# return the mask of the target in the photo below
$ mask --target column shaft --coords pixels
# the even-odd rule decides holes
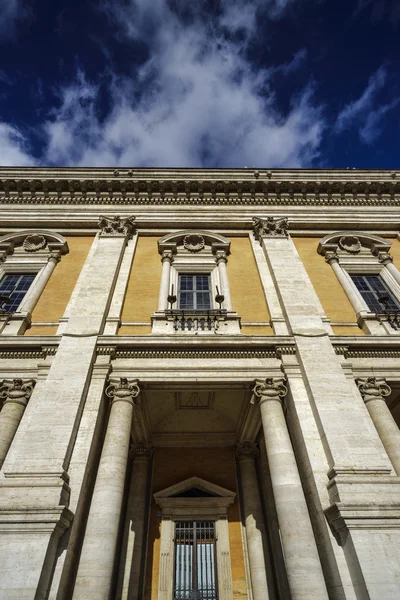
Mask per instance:
[[[364,380],[360,379],[357,383],[372,420],[380,437],[384,447],[393,465],[397,475],[400,475],[400,430],[396,423],[384,398],[391,393],[390,387],[382,380],[377,380],[374,376]]]
[[[232,302],[230,292],[229,283],[226,264],[227,260],[223,257],[219,257],[221,258],[217,258],[217,262],[218,266],[220,282],[222,288],[220,291],[225,297],[223,305],[227,311],[232,311]]]
[[[20,309],[21,311],[32,312],[38,301],[50,278],[50,277],[59,261],[61,257],[57,256],[50,256],[47,263],[33,289],[29,290],[29,294],[27,296],[27,300],[22,304]]]
[[[327,592],[309,515],[281,402],[283,391],[279,394],[272,388],[277,386],[271,380],[267,380],[267,384],[259,394],[261,415],[266,448],[271,475],[271,479],[279,522],[290,590],[292,600],[308,600],[313,597],[323,600],[328,598]],[[254,392],[257,394],[257,385]]]
[[[172,256],[164,251],[162,259],[162,269],[160,289],[158,307],[158,311],[163,311],[167,309],[167,300],[169,292],[170,278],[170,273],[172,260]]]
[[[34,382],[30,380],[24,382],[20,379],[16,379],[12,381],[5,381],[0,389],[0,398],[5,398],[3,406],[0,412],[0,470],[10,447],[23,415],[33,388]]]
[[[146,498],[149,464],[152,454],[151,446],[139,446],[132,449],[132,453],[134,457],[133,468],[130,484],[128,503],[125,520],[122,546],[123,550],[120,568],[117,596],[117,600],[138,600],[140,593],[139,587],[143,553],[145,546],[144,536],[146,511]]]
[[[106,390],[113,399],[108,424],[91,504],[74,592],[73,596],[74,600],[108,600],[110,593],[123,496],[130,438],[133,404],[127,381],[121,379],[120,385],[109,392],[111,386]]]
[[[253,599],[256,600],[267,600],[271,597],[269,593],[266,570],[266,557],[264,555],[263,534],[265,538],[265,527],[255,462],[257,451],[253,444],[245,442],[237,446],[236,453],[240,467],[242,493],[248,553]]]

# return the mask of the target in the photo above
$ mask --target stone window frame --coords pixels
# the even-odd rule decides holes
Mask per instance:
[[[363,329],[365,333],[381,335],[383,334],[398,335],[398,331],[392,329],[386,321],[377,322],[377,313],[372,312],[353,281],[350,275],[379,275],[395,298],[400,302],[400,273],[392,263],[392,258],[389,253],[391,242],[377,235],[355,231],[341,231],[326,235],[318,244],[318,253],[325,257],[326,262],[330,265],[346,294],[356,314],[358,325]]]
[[[173,593],[174,569],[174,550],[175,522],[185,520],[210,520],[215,522],[218,600],[233,600],[232,575],[227,509],[235,501],[236,493],[198,477],[194,476],[158,492],[153,495],[156,503],[161,508],[162,514],[160,544],[160,559],[158,593],[158,600],[171,600]],[[192,488],[196,488],[214,495],[211,497],[178,497],[182,493]]]
[[[36,275],[30,287],[16,311],[0,315],[0,334],[5,335],[22,335],[31,324],[31,318],[32,312],[48,282],[50,277],[61,257],[69,252],[67,241],[62,235],[48,230],[31,229],[7,234],[0,237],[0,281],[6,274],[17,273],[32,273]]]

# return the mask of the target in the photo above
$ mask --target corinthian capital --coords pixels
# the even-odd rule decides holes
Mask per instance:
[[[111,401],[113,403],[120,401],[128,402],[135,404],[140,404],[140,399],[138,398],[140,393],[140,388],[136,379],[130,381],[125,377],[114,381],[110,381],[110,383],[106,389],[105,392],[107,396]]]
[[[248,441],[244,441],[238,443],[235,447],[235,454],[238,461],[250,459],[254,460],[258,458],[259,452],[257,445],[255,443]]]
[[[262,238],[267,236],[282,237],[288,237],[288,219],[284,217],[274,217],[270,216],[265,219],[262,219],[258,217],[253,217],[253,229],[254,235],[257,240],[261,242]]]
[[[389,396],[391,392],[391,389],[387,383],[382,379],[378,379],[375,377],[371,377],[364,379],[358,379],[356,383],[365,402],[376,400],[380,400],[387,396]]]
[[[129,451],[130,458],[135,459],[143,459],[148,461],[152,458],[154,450],[150,444],[132,444]]]
[[[253,389],[253,396],[251,402],[255,403],[257,398],[259,404],[268,401],[274,401],[278,400],[280,401],[284,398],[287,393],[287,389],[284,384],[284,380],[279,378],[267,378],[264,380],[256,380],[255,385]]]
[[[135,217],[133,216],[126,218],[122,218],[118,216],[111,217],[100,216],[98,224],[101,230],[100,233],[101,236],[117,236],[130,237],[135,231],[135,222],[134,224]]]
[[[21,404],[26,407],[28,401],[31,396],[35,383],[35,381],[31,379],[29,380],[24,380],[17,378],[19,379],[8,380],[4,380],[0,388],[0,398],[6,403],[14,403]]]

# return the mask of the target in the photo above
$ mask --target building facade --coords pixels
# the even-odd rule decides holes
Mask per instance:
[[[0,527],[0,599],[18,600],[394,600],[400,597],[400,173],[386,171],[99,169],[4,169],[0,170]]]

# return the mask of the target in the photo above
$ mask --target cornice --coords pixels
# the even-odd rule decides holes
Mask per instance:
[[[181,205],[202,206],[328,206],[397,206],[400,201],[400,172],[389,171],[323,170],[222,170],[102,169],[16,169],[2,168],[0,172],[0,203],[19,205],[128,205],[145,206],[150,205],[177,206]]]

